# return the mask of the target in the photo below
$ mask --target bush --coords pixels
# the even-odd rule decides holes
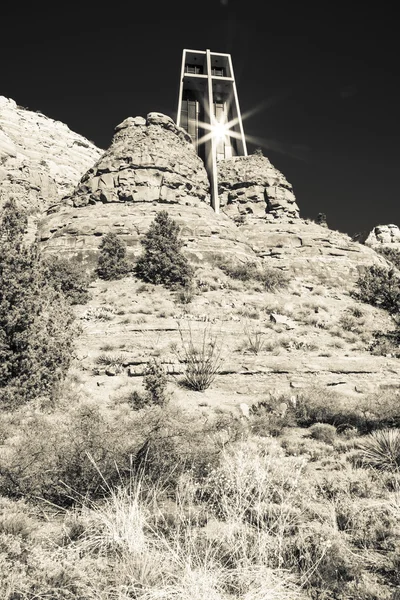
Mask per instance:
[[[230,277],[244,282],[251,281],[260,282],[267,291],[274,291],[288,286],[289,282],[289,278],[287,274],[277,268],[268,267],[267,265],[260,266],[256,262],[250,261],[243,263],[232,264],[223,256],[215,256],[213,263]]]
[[[88,291],[89,283],[89,278],[78,264],[65,258],[54,256],[48,256],[43,261],[46,277],[49,283],[56,289],[61,291],[72,305],[81,304],[86,304],[90,299],[90,295]]]
[[[115,233],[108,233],[103,238],[99,246],[100,254],[99,252],[98,260],[97,273],[100,278],[107,280],[113,280],[120,279],[128,274],[130,270],[130,266],[126,258],[126,246]]]
[[[15,405],[41,395],[52,395],[65,374],[72,358],[74,332],[72,312],[63,294],[50,285],[36,245],[25,245],[23,237],[26,224],[26,215],[19,211],[14,201],[9,201],[5,206],[0,227],[0,397],[5,403]]]
[[[180,286],[189,287],[193,279],[193,269],[185,256],[181,253],[182,243],[179,239],[179,226],[174,220],[170,218],[167,211],[160,211],[155,218],[141,242],[144,248],[144,252],[139,258],[136,265],[135,270],[136,275],[144,281],[156,284],[161,284],[170,289],[175,289]]]
[[[309,426],[315,423],[327,423],[336,427],[339,433],[351,428],[355,428],[361,433],[368,433],[376,429],[384,427],[400,427],[399,403],[400,397],[397,391],[381,394],[371,394],[363,399],[352,400],[332,391],[315,387],[301,393],[297,398],[295,410],[295,417],[299,426]]]
[[[131,460],[136,448],[142,443],[143,435],[139,430],[139,423],[134,421],[134,413],[128,416],[124,413],[103,414],[95,404],[87,402],[57,415],[47,414],[38,414],[18,427],[18,436],[11,436],[5,443],[6,452],[0,457],[0,494],[11,497],[22,496],[28,498],[40,497],[62,506],[69,505],[79,501],[84,497],[89,498],[102,497],[108,492],[108,487],[122,483],[129,474]]]
[[[152,359],[148,364],[145,370],[143,382],[146,392],[144,393],[137,390],[132,391],[128,396],[126,400],[131,405],[134,410],[139,410],[154,405],[161,407],[165,407],[169,399],[167,391],[167,375],[161,363],[157,359]]]
[[[354,294],[358,299],[364,302],[387,310],[392,314],[398,313],[400,309],[400,278],[394,269],[390,269],[383,267],[374,265],[369,267],[365,268],[364,272],[359,276],[357,283],[358,289]]]
[[[389,261],[399,270],[400,270],[400,250],[395,248],[391,248],[386,246],[381,246],[383,247],[377,247],[376,250],[378,253],[382,255]]]
[[[310,428],[310,437],[317,440],[321,441],[327,444],[333,444],[336,438],[336,428],[332,425],[327,424],[323,423],[314,423]]]

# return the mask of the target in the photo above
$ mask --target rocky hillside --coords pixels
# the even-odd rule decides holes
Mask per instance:
[[[43,251],[75,258],[92,271],[96,264],[99,243],[106,232],[116,232],[127,245],[129,258],[134,259],[141,251],[140,240],[159,210],[164,209],[179,223],[185,252],[195,267],[197,292],[192,302],[185,306],[170,292],[142,285],[130,276],[125,282],[94,283],[91,306],[77,310],[84,326],[79,342],[81,364],[88,375],[85,385],[89,393],[95,383],[108,398],[126,377],[141,377],[151,355],[159,354],[170,374],[178,375],[181,368],[169,348],[179,342],[180,322],[188,332],[193,323],[199,334],[210,325],[219,330],[227,359],[214,396],[220,399],[240,390],[251,404],[267,387],[284,393],[317,382],[325,388],[333,388],[356,394],[378,389],[381,384],[394,385],[399,375],[398,361],[390,357],[370,356],[374,333],[392,328],[390,318],[377,309],[362,307],[349,295],[361,269],[370,264],[387,264],[373,249],[351,240],[349,236],[302,218],[291,185],[266,157],[257,154],[219,162],[220,214],[215,214],[210,205],[209,185],[205,169],[187,134],[168,117],[159,113],[150,113],[145,117],[129,118],[117,126],[111,146],[102,155],[97,149],[83,146],[65,125],[57,125],[65,135],[70,149],[95,158],[71,193],[48,208],[39,224],[38,237]],[[271,276],[290,284],[267,292],[255,281],[247,283],[232,280],[220,266],[248,263],[269,270]],[[97,368],[99,356],[106,347],[120,354],[122,370]],[[38,120],[38,128],[50,130],[51,121],[32,112],[28,118]],[[60,152],[61,136],[54,145],[49,132],[48,153],[54,157]],[[26,115],[7,101],[7,110],[28,119]],[[68,188],[66,182],[56,193],[61,197]],[[254,340],[261,340],[259,350],[255,353]],[[41,159],[47,166],[51,159]],[[12,169],[7,176],[11,182]]]
[[[301,219],[292,187],[278,170],[274,168],[266,157],[254,155],[219,162],[219,187],[222,210],[218,216],[210,207],[209,185],[204,165],[197,155],[188,135],[167,116],[151,112],[146,119],[139,117],[127,119],[117,127],[111,146],[84,176],[72,195],[65,201],[50,209],[40,225],[39,238],[45,251],[55,253],[62,251],[90,265],[95,263],[101,236],[110,230],[118,233],[126,242],[130,255],[137,255],[140,250],[140,240],[159,208],[167,208],[171,216],[180,224],[186,252],[195,262],[200,263],[219,254],[228,255],[235,261],[249,260],[267,262],[282,270],[290,270],[306,275],[321,274],[344,285],[356,278],[359,266],[380,261],[375,252],[351,240],[349,236]]]
[[[19,107],[14,100],[0,96],[0,207],[9,197],[13,197],[23,206],[31,212],[41,211],[45,208],[57,202],[63,197],[70,194],[83,174],[101,155],[102,151],[82,136],[70,130],[64,123],[50,119],[42,114]]]

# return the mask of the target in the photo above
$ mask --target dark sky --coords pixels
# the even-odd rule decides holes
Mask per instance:
[[[260,146],[264,153],[292,184],[303,217],[315,218],[320,211],[326,213],[329,227],[352,234],[370,229],[377,224],[400,223],[399,182],[400,128],[399,122],[400,98],[399,38],[396,15],[383,5],[374,4],[370,13],[364,5],[339,9],[322,2],[319,9],[283,2],[275,6],[260,1],[258,10],[243,1],[235,5],[233,0],[212,0],[197,4],[198,10],[189,10],[186,4],[171,4],[167,18],[162,20],[156,4],[148,3],[145,17],[140,17],[141,10],[128,11],[129,5],[110,5],[104,13],[100,7],[73,12],[68,4],[52,15],[34,4],[28,9],[2,7],[0,27],[0,95],[13,98],[18,104],[63,122],[104,149],[110,144],[115,126],[127,117],[158,111],[176,118],[177,97],[183,48],[231,53],[242,114],[254,111],[244,122],[245,134],[258,140],[247,144],[249,152]],[[190,18],[194,14],[214,16],[209,20]],[[172,19],[174,13],[189,20]]]

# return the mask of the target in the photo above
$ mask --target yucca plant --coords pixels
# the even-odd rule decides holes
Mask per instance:
[[[400,429],[396,428],[387,428],[372,432],[364,440],[360,441],[359,447],[362,449],[364,463],[377,469],[384,470],[391,470],[400,471]]]

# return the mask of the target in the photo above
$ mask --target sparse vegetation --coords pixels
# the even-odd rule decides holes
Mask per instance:
[[[257,264],[256,262],[249,261],[245,263],[232,263],[222,256],[218,255],[213,258],[213,263],[231,278],[246,282],[261,283],[264,291],[274,291],[288,287],[289,282],[289,276],[283,271],[277,268],[269,267],[266,265]]]
[[[319,381],[318,377],[300,370],[302,365],[335,367],[337,357],[351,354],[376,325],[391,323],[387,314],[370,306],[360,309],[346,294],[303,283],[297,274],[290,286],[270,293],[258,279],[232,279],[227,273],[201,265],[195,275],[204,285],[189,304],[190,287],[142,284],[131,276],[112,284],[97,279],[91,286],[93,299],[89,307],[73,307],[83,327],[76,360],[51,404],[36,396],[13,411],[0,410],[0,597],[9,600],[131,600],[178,600],[189,598],[196,600],[388,600],[400,584],[399,541],[399,511],[400,469],[398,465],[399,393],[391,375],[377,394],[367,394],[363,387],[375,388],[374,376],[362,373],[351,394],[339,393],[342,381],[356,381],[357,375],[342,374],[322,379],[324,386],[306,387],[306,381]],[[290,318],[288,324],[269,321],[271,311]],[[180,313],[179,328],[160,320]],[[145,372],[123,367],[136,362],[147,365]],[[184,376],[168,375],[163,365],[170,365]],[[224,370],[221,349],[232,360]],[[296,377],[290,376],[290,362],[296,360]],[[262,361],[267,351],[280,356]],[[123,327],[127,319],[142,326]],[[332,351],[333,361],[318,359]],[[238,354],[238,347],[256,356]]]
[[[182,243],[179,237],[179,226],[174,220],[170,218],[167,211],[160,211],[155,218],[141,242],[144,248],[143,252],[136,263],[135,270],[136,275],[145,282],[156,284],[161,284],[168,288],[173,289],[180,287],[190,287],[193,279],[194,272],[188,260],[181,251]]]

